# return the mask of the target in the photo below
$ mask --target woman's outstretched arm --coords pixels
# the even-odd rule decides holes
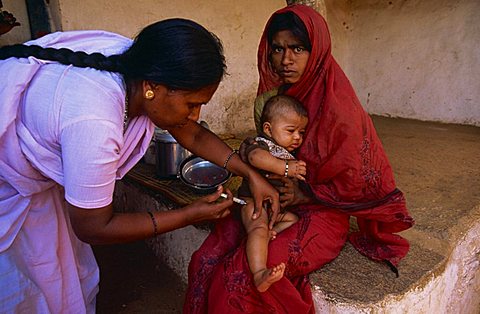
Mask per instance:
[[[102,244],[123,243],[135,241],[149,238],[155,235],[171,231],[189,225],[205,221],[213,220],[225,217],[230,213],[229,209],[233,204],[231,191],[226,190],[229,196],[228,199],[220,198],[220,194],[224,191],[221,186],[216,192],[201,198],[185,207],[173,210],[163,211],[151,211],[153,218],[147,211],[131,213],[122,213],[114,212],[112,204],[99,208],[88,209],[77,207],[67,202],[67,206],[72,226],[78,238],[83,241],[90,244]]]
[[[277,190],[272,186],[254,169],[242,161],[237,154],[231,155],[232,149],[226,144],[215,134],[193,121],[189,121],[186,125],[180,128],[173,128],[169,131],[177,140],[180,144],[194,154],[211,161],[221,167],[225,166],[230,171],[247,179],[254,199],[255,206],[254,219],[260,215],[262,206],[265,201],[270,202],[270,206],[272,211],[271,228],[273,228],[273,223],[279,211],[279,195]],[[228,157],[228,163],[225,165]]]

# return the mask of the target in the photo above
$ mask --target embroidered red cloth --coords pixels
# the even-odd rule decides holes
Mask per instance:
[[[413,220],[408,213],[403,195],[395,186],[392,170],[370,118],[361,106],[349,81],[331,54],[331,44],[329,32],[325,21],[315,10],[302,5],[293,5],[280,10],[275,13],[292,11],[303,21],[308,31],[312,46],[307,67],[300,81],[292,85],[286,93],[299,99],[308,110],[309,123],[304,142],[296,158],[307,161],[307,184],[317,200],[317,204],[292,209],[299,217],[299,222],[282,232],[269,245],[267,267],[284,262],[286,266],[285,276],[263,293],[259,293],[254,286],[245,253],[245,235],[241,222],[233,216],[226,218],[217,224],[215,228],[192,258],[189,268],[189,283],[183,313],[315,313],[307,275],[337,257],[347,238],[363,254],[375,260],[387,261],[395,265],[408,253],[409,245],[405,239],[392,233],[407,229],[413,225]],[[268,44],[265,31],[258,50],[258,64],[260,75],[258,94],[280,87],[280,82],[270,67],[268,60]],[[356,216],[360,231],[348,235],[350,214]]]
[[[296,158],[307,162],[307,181],[316,198],[324,206],[338,209],[356,216],[361,231],[350,235],[351,242],[362,253],[375,260],[386,260],[395,265],[405,256],[409,248],[408,242],[399,236],[390,233],[406,230],[413,225],[413,219],[409,216],[402,193],[396,188],[392,169],[370,118],[361,105],[348,79],[331,54],[331,40],[326,22],[318,13],[309,7],[301,5],[293,5],[278,11],[278,13],[293,11],[303,22],[308,32],[312,47],[306,69],[299,81],[288,89],[285,93],[299,99],[308,110],[309,123],[302,146]],[[268,61],[269,49],[265,32],[260,43],[258,54],[258,60],[260,79],[258,94],[274,89],[281,84],[277,76],[272,70]],[[310,205],[303,208],[314,210],[317,205]]]

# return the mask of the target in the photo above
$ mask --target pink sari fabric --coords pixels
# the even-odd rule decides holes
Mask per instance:
[[[269,245],[267,266],[271,267],[282,262],[286,264],[285,276],[263,293],[259,293],[254,286],[245,253],[245,233],[240,221],[231,216],[220,222],[193,256],[189,268],[189,278],[184,313],[315,313],[308,277],[308,274],[336,258],[348,238],[360,252],[375,260],[388,261],[393,267],[408,253],[409,245],[405,239],[392,233],[408,229],[414,223],[406,209],[403,194],[396,188],[391,168],[368,114],[363,110],[346,76],[330,54],[330,39],[327,26],[323,18],[311,8],[294,4],[276,12],[292,11],[305,23],[312,45],[312,49],[306,70],[300,81],[289,88],[286,93],[299,99],[307,109],[309,116],[309,123],[304,142],[296,158],[307,161],[308,174],[307,179],[309,190],[316,199],[316,204],[289,209],[300,217],[298,222],[278,235]],[[281,82],[271,68],[268,57],[269,49],[265,31],[259,45],[258,60],[260,79],[258,96],[280,87]],[[357,217],[360,231],[349,235],[349,218],[352,214]]]
[[[11,59],[0,61],[0,72],[4,77],[0,89],[0,275],[0,312],[39,313],[95,313],[95,298],[98,291],[99,271],[92,251],[89,245],[79,240],[73,232],[65,207],[64,170],[67,166],[60,160],[61,152],[50,149],[54,144],[43,146],[45,138],[34,131],[31,125],[27,125],[22,118],[26,112],[22,111],[28,88],[33,85],[44,64],[49,63],[35,58],[23,59]],[[123,100],[125,95],[120,82],[109,81],[109,86],[117,87],[118,97],[96,105],[106,105],[112,116],[118,113],[119,129],[122,146],[118,154],[119,158],[114,176],[119,179],[142,157],[150,142],[154,126],[146,116],[133,119],[123,135]],[[132,41],[115,34],[96,31],[56,33],[48,35],[33,43],[45,46],[69,47],[75,50],[93,51],[100,46],[110,47],[114,53]],[[44,95],[60,91],[55,80],[46,89]],[[25,104],[25,108],[39,108],[40,101]],[[35,117],[37,125],[49,120],[47,116]],[[99,79],[106,78],[99,72]],[[53,143],[61,142],[56,138]]]

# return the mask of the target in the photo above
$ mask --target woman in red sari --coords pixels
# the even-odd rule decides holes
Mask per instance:
[[[296,157],[307,162],[307,184],[299,186],[297,182],[282,177],[283,187],[279,188],[283,207],[287,206],[300,217],[298,222],[278,235],[269,245],[268,266],[286,263],[285,276],[263,293],[258,292],[254,285],[245,254],[245,236],[241,222],[234,217],[229,217],[220,222],[193,256],[189,268],[189,285],[184,309],[186,313],[315,313],[308,278],[309,273],[318,269],[335,258],[348,239],[359,252],[374,260],[385,262],[395,271],[397,263],[408,253],[409,245],[405,239],[394,233],[407,229],[413,225],[413,220],[408,213],[402,192],[396,188],[391,167],[370,118],[361,105],[349,81],[331,54],[331,41],[326,22],[316,11],[304,5],[292,5],[275,12],[267,23],[258,51],[258,64],[260,79],[255,109],[256,124],[265,99],[279,93],[293,96],[303,103],[308,112],[309,120],[304,142]],[[360,231],[349,234],[349,216],[356,216]]]

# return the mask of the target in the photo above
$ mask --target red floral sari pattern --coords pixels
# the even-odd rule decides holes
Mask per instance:
[[[304,270],[309,268],[310,264],[307,260],[303,258],[303,252],[302,243],[311,221],[311,216],[308,211],[303,212],[299,212],[295,213],[301,218],[297,223],[299,227],[295,238],[291,240],[288,244],[288,257],[286,265],[285,276],[288,278],[293,278],[300,275],[300,276],[309,273]]]
[[[219,256],[208,255],[200,257],[200,260],[197,274],[196,275],[192,284],[191,283],[192,288],[191,290],[188,304],[185,304],[190,308],[190,312],[194,313],[196,308],[200,308],[203,302],[208,290],[208,279],[212,274],[215,267],[220,261]]]
[[[224,266],[224,270],[222,274],[224,286],[227,293],[228,304],[232,308],[243,313],[255,313],[257,308],[263,308],[264,313],[276,313],[274,308],[263,302],[259,293],[254,286],[252,274],[250,273],[248,269],[235,270],[233,258],[229,257],[225,259]]]
[[[364,194],[378,195],[380,194],[379,189],[381,185],[381,172],[375,168],[372,164],[372,158],[371,154],[372,154],[371,144],[369,138],[365,136],[363,139],[361,148],[360,153],[362,163],[361,170],[361,174],[367,186],[366,188],[371,191],[365,191]]]

